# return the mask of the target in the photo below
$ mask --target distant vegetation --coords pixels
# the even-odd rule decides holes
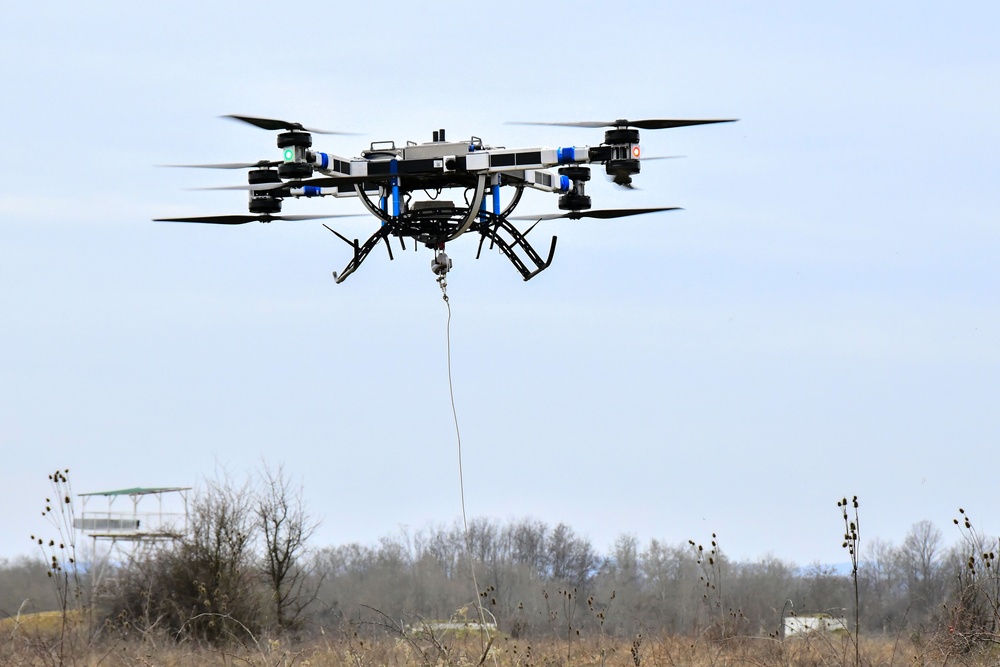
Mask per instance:
[[[198,647],[255,663],[279,664],[267,656],[280,649],[285,661],[299,659],[321,664],[456,664],[458,654],[475,666],[491,655],[504,665],[607,663],[631,666],[689,664],[683,656],[709,664],[793,664],[792,655],[811,655],[809,664],[910,664],[918,655],[924,664],[955,661],[994,665],[1000,642],[1000,577],[996,571],[997,540],[979,534],[963,510],[956,521],[962,543],[944,549],[941,532],[927,521],[914,524],[901,544],[861,539],[856,512],[846,522],[845,548],[856,549],[856,571],[846,574],[820,564],[802,568],[773,556],[745,562],[731,561],[715,535],[674,543],[623,536],[604,554],[569,526],[525,519],[503,522],[476,518],[466,533],[460,523],[387,536],[374,545],[353,544],[317,548],[308,542],[314,526],[300,497],[281,470],[267,470],[239,485],[225,479],[206,483],[192,503],[193,532],[185,539],[115,568],[105,584],[94,591],[64,534],[40,543],[45,560],[0,561],[0,648],[26,657],[23,663],[62,664],[89,651],[138,651],[138,647]],[[849,619],[847,636],[781,640],[783,616],[822,612]],[[50,622],[30,624],[27,613],[56,610],[69,620],[56,630]],[[73,512],[70,504],[47,505],[55,514]],[[471,568],[474,564],[479,591],[473,590]]]

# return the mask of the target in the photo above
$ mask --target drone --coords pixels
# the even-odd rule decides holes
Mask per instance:
[[[488,146],[477,136],[458,141],[447,140],[445,129],[433,130],[431,142],[398,145],[393,141],[374,141],[358,157],[348,158],[313,150],[312,134],[345,135],[349,133],[309,128],[295,122],[231,114],[224,117],[276,132],[282,159],[247,163],[172,165],[167,166],[247,170],[247,185],[203,189],[248,190],[249,214],[164,218],[155,221],[233,225],[251,222],[294,221],[343,217],[354,215],[281,215],[283,200],[314,197],[357,198],[368,212],[380,221],[380,226],[363,244],[323,224],[354,251],[344,270],[332,274],[338,285],[356,271],[379,243],[384,242],[390,260],[394,259],[390,239],[395,236],[405,251],[407,238],[434,251],[431,268],[441,279],[453,267],[444,245],[467,233],[479,234],[478,259],[486,243],[499,250],[527,282],[551,265],[557,240],[554,235],[544,258],[526,238],[540,221],[562,218],[576,220],[584,218],[607,219],[669,211],[679,207],[592,209],[591,197],[585,193],[593,164],[603,164],[605,173],[616,185],[630,189],[643,161],[663,158],[642,156],[639,131],[728,122],[736,119],[658,119],[552,123],[512,123],[516,124],[605,129],[603,142],[596,146],[508,148]],[[512,216],[527,188],[558,195],[558,213]],[[513,221],[535,221],[522,233]]]

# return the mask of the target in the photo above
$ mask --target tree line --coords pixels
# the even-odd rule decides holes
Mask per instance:
[[[590,542],[564,523],[553,526],[530,518],[503,522],[483,518],[471,521],[467,537],[461,525],[431,527],[383,538],[376,546],[355,544],[322,548],[311,557],[312,571],[322,574],[316,596],[325,602],[323,617],[338,621],[362,618],[365,604],[396,618],[445,618],[466,606],[472,618],[476,596],[471,592],[473,564],[485,607],[507,633],[562,633],[568,625],[580,630],[622,633],[650,629],[682,634],[777,635],[784,615],[821,613],[854,618],[854,578],[842,568],[817,564],[803,567],[771,555],[745,562],[728,559],[715,534],[702,544],[693,540],[670,542],[653,539],[642,545],[633,535],[621,535],[606,554],[599,553]],[[862,547],[857,575],[861,627],[868,632],[934,632],[954,621],[954,604],[960,602],[963,571],[969,572],[969,543],[944,548],[940,531],[926,520],[913,525],[900,546],[875,538]]]
[[[155,628],[175,636],[216,643],[239,633],[306,633],[319,628],[403,629],[434,621],[487,619],[512,637],[554,636],[570,639],[577,633],[603,633],[625,636],[651,631],[712,637],[777,635],[786,615],[816,613],[855,618],[862,632],[928,634],[955,632],[997,640],[1000,620],[1000,582],[994,564],[997,540],[978,533],[963,511],[956,523],[963,539],[946,548],[940,531],[926,520],[913,525],[899,546],[875,537],[861,542],[855,572],[818,564],[802,567],[771,555],[748,561],[730,560],[716,535],[674,542],[621,535],[605,554],[566,523],[552,525],[529,517],[505,521],[488,518],[402,531],[369,545],[356,543],[316,548],[308,543],[315,526],[297,489],[281,471],[266,469],[241,485],[227,480],[207,482],[191,503],[191,532],[184,539],[138,555],[131,562],[112,564],[113,575],[103,589],[87,588],[87,571],[80,578],[86,594],[78,597],[115,632],[139,634]],[[50,559],[0,561],[0,615],[59,607],[45,579],[70,564],[56,553]]]

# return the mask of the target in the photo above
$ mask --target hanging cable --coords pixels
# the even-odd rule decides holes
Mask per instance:
[[[452,314],[447,289],[446,275],[453,263],[444,252],[443,244],[435,249],[435,255],[432,261],[432,270],[437,276],[437,280],[442,292],[442,298],[447,308],[446,337],[447,368],[449,391],[457,444],[458,464],[461,508],[464,536],[475,593],[475,597],[481,630],[486,636],[480,665],[485,660],[494,640],[487,627],[486,615],[490,613],[483,606],[475,569],[475,562],[470,543],[464,488],[464,472],[461,435],[455,400],[452,373],[450,327]],[[496,665],[496,655],[493,661]]]

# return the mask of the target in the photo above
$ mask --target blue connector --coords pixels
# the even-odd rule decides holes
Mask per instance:
[[[395,176],[391,179],[391,189],[393,205],[393,217],[398,218],[400,215],[400,199],[399,178]],[[391,160],[389,167],[390,174],[398,174],[398,163],[396,159]]]

